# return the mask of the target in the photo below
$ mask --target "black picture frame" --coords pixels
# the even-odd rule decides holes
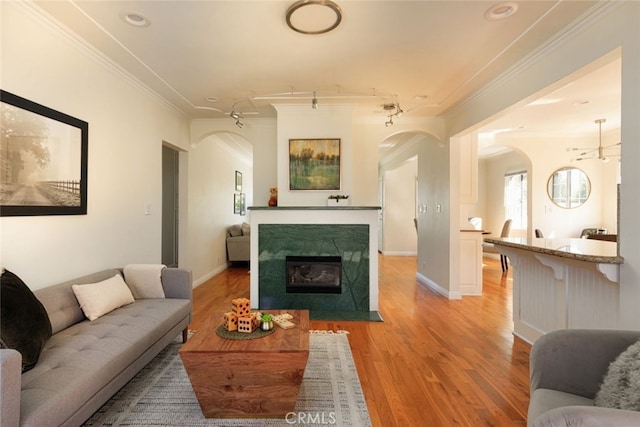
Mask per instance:
[[[246,214],[245,198],[245,194],[243,193],[235,193],[234,196],[234,214],[237,214],[243,216]]]
[[[243,185],[242,178],[242,173],[238,171],[235,171],[235,190],[241,192],[242,190],[242,183]]]
[[[88,124],[84,121],[31,101],[9,92],[0,89],[0,216],[82,215],[87,215]]]

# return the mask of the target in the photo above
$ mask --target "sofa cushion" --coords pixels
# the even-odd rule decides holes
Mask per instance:
[[[158,298],[165,298],[161,277],[162,277],[162,271],[167,267],[162,264],[128,264],[123,269],[125,281],[129,287],[135,299]]]
[[[640,411],[640,340],[630,346],[615,359],[609,366],[607,373],[599,390],[594,400],[594,405],[604,407]]]
[[[229,237],[235,237],[242,236],[242,229],[241,225],[237,224],[238,225],[233,225],[228,228],[228,233]]]
[[[79,285],[72,285],[73,291],[86,317],[92,321],[120,307],[134,302],[133,295],[121,276],[117,274],[110,278],[96,283]]]
[[[245,236],[250,236],[250,231],[251,229],[250,224],[246,223],[244,223],[241,225],[242,235]]]
[[[17,275],[5,269],[0,277],[0,330],[1,334],[0,347],[14,349],[20,352],[22,356],[22,371],[25,372],[33,368],[38,361],[42,348],[52,334],[52,327],[46,309],[24,282]]]
[[[47,287],[34,291],[34,293],[44,306],[49,316],[54,334],[67,328],[75,324],[87,320],[72,289],[72,285],[93,283],[101,281],[112,277],[116,274],[121,274],[120,269],[108,269],[72,279]]]

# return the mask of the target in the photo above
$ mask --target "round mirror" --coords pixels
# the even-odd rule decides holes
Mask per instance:
[[[555,204],[563,208],[577,208],[586,202],[590,194],[591,188],[589,179],[583,171],[577,168],[569,167],[565,167],[554,172],[549,179],[548,184],[548,195]]]

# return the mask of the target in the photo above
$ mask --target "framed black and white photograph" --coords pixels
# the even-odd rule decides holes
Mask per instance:
[[[242,173],[238,171],[235,171],[235,190],[241,192],[242,190]]]
[[[0,89],[0,216],[73,215],[86,215],[87,208],[88,123]]]

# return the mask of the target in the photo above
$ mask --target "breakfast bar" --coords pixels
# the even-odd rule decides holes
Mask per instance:
[[[618,254],[618,244],[614,242],[575,238],[485,238],[486,242],[493,243],[498,251],[508,257],[513,267],[513,310],[514,334],[528,342],[532,343],[544,334],[553,330],[574,328],[613,329],[620,327],[619,310],[620,300],[619,277],[620,265],[625,261]]]

